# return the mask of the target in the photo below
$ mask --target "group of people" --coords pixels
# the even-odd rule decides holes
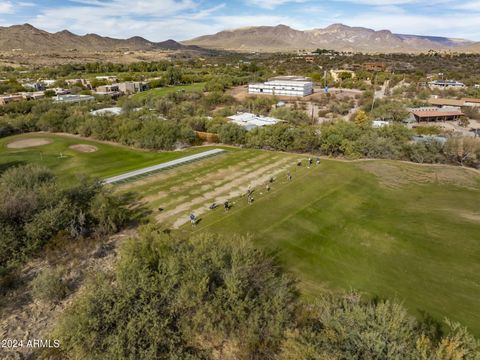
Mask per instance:
[[[254,190],[251,185],[249,185],[246,193],[247,201],[249,205],[253,204],[254,200],[253,194]],[[189,218],[191,222],[192,226],[196,226],[198,222],[198,219],[194,213],[191,213]],[[266,186],[266,190],[268,193],[271,189],[271,185],[275,180],[273,176],[269,178],[269,180]],[[223,204],[225,212],[228,212],[232,206],[228,199]],[[290,170],[287,173],[287,181],[292,181],[292,176]],[[210,211],[218,207],[216,203],[212,203],[209,207]],[[308,162],[309,166],[313,166],[313,159],[308,157]],[[321,160],[318,156],[316,159],[316,165],[320,165]],[[297,166],[302,166],[302,160],[297,161]]]

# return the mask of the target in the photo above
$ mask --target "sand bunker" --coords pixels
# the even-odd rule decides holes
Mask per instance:
[[[25,139],[14,141],[10,143],[7,144],[7,147],[13,149],[20,149],[39,146],[47,145],[51,143],[52,141],[47,139],[39,138],[33,138],[29,139]]]
[[[77,145],[72,145],[68,147],[79,152],[86,153],[90,153],[95,152],[99,149],[98,148],[92,145],[80,144],[75,144]]]

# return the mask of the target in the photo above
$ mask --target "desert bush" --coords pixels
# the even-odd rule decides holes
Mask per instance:
[[[61,269],[57,268],[47,268],[42,271],[36,276],[32,282],[32,294],[34,298],[46,302],[57,302],[61,300],[66,296],[68,292],[68,288],[65,283],[62,277],[62,273]]]
[[[281,271],[275,261],[250,245],[249,241],[238,237],[222,238],[211,235],[202,235],[187,239],[167,237],[150,226],[141,230],[138,238],[127,240],[120,251],[120,261],[113,275],[100,275],[90,281],[85,292],[67,311],[55,332],[61,337],[66,353],[90,359],[194,359],[211,358],[213,351],[239,359],[268,359],[275,355],[283,338],[284,331],[292,322],[297,296],[292,280]]]

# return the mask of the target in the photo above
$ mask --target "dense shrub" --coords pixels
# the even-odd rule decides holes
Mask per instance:
[[[446,321],[450,331],[445,337],[438,339],[434,331],[408,314],[402,306],[388,301],[372,302],[366,301],[357,294],[351,293],[340,297],[329,295],[318,299],[314,305],[305,306],[297,327],[289,331],[287,338],[283,345],[279,359],[285,360],[308,359],[328,360],[353,359],[398,359],[407,360],[452,359],[475,360],[480,357],[480,343],[464,328],[457,324]]]
[[[66,187],[60,185],[53,174],[47,169],[34,165],[26,165],[8,169],[0,177],[0,247],[0,275],[5,274],[24,259],[42,247],[53,237],[58,235],[73,238],[91,235],[101,235],[114,232],[128,220],[128,213],[120,199],[110,193],[97,181],[82,179],[76,184]]]
[[[100,276],[91,281],[86,291],[67,312],[57,331],[67,352],[83,358],[96,359],[188,359],[210,358],[215,350],[219,358],[227,357],[240,359],[271,359],[279,348],[286,327],[291,325],[296,304],[296,292],[289,277],[282,273],[274,261],[250,245],[245,239],[234,237],[230,239],[207,235],[198,236],[187,240],[168,237],[149,227],[141,231],[139,237],[127,241],[121,250],[120,261],[114,274],[110,276]]]
[[[68,294],[68,289],[62,277],[62,271],[58,268],[53,269],[51,268],[47,268],[39,273],[36,277],[32,282],[32,294],[34,298],[46,302],[56,302],[61,300]]]

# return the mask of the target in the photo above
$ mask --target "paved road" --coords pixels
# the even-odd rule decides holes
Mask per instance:
[[[213,149],[204,152],[188,156],[167,162],[160,164],[137,170],[120,175],[108,178],[102,182],[106,184],[111,184],[119,182],[124,181],[131,178],[143,175],[153,172],[185,164],[191,162],[206,158],[212,156],[217,155],[226,151],[222,149]]]

